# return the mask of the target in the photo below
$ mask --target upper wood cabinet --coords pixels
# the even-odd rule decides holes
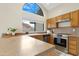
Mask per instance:
[[[76,11],[72,12],[71,13],[71,25],[72,27],[76,27],[79,26],[79,10]]]
[[[51,19],[48,19],[47,22],[47,28],[51,28]]]
[[[62,20],[62,15],[56,17],[56,21]]]
[[[50,18],[52,19],[48,19],[47,22],[47,28],[55,28],[56,26],[56,18]]]
[[[65,13],[67,14],[62,15],[62,19],[65,20],[66,19],[70,19],[70,13]]]
[[[61,23],[63,19],[64,20],[70,19],[68,21],[69,21],[69,25],[71,26],[66,26],[67,27],[79,27],[79,10],[75,11],[72,12],[68,13],[67,13],[63,15],[58,16],[47,20],[47,28],[55,28],[56,26],[56,24],[57,26],[60,21]],[[64,23],[65,23],[65,22],[64,21]],[[58,25],[58,27],[59,27],[59,26]],[[67,21],[66,21],[66,22],[67,22]],[[64,26],[64,27],[65,27],[65,26]]]
[[[51,26],[52,28],[56,28],[56,18],[52,18],[51,21]]]
[[[61,20],[70,19],[71,17],[70,16],[71,14],[70,13],[66,13],[66,14],[58,16],[56,18],[57,21]]]

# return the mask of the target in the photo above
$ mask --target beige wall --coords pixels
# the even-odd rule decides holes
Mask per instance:
[[[79,3],[63,3],[58,6],[50,10],[49,13],[48,18],[50,18],[60,15],[64,14],[68,12],[73,11],[79,9]]]
[[[17,28],[21,29],[21,20],[20,15],[21,9],[20,5],[21,7],[21,4],[17,4],[11,3],[13,4],[9,3],[0,3],[0,32],[5,33],[8,27],[12,26],[15,27],[19,27]]]

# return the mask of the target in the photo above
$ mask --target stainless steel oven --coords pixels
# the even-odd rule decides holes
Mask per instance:
[[[54,38],[54,44],[61,46],[66,48],[66,41],[67,43],[66,39],[60,38],[61,39],[57,38]]]
[[[57,49],[63,52],[67,52],[68,50],[68,35],[57,34],[54,38],[54,42],[56,49]]]

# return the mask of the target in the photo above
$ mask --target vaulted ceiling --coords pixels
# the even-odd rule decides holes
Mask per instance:
[[[45,8],[48,12],[49,11],[58,6],[63,3],[41,3]]]
[[[43,19],[47,18],[45,19],[47,19],[50,11],[55,9],[57,7],[63,3],[37,3],[42,9],[45,17],[42,17],[34,14],[33,16],[31,13],[27,13],[27,16],[26,13],[23,13],[23,19],[27,19],[31,21],[36,21],[41,23],[45,21]],[[29,18],[28,19],[28,17],[29,17]],[[30,20],[30,18],[31,18],[31,19]],[[39,21],[39,19],[40,19],[40,20]]]

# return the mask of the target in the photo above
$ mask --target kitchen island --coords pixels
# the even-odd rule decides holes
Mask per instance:
[[[43,52],[51,48],[54,48],[55,46],[45,42],[39,40],[35,38],[31,37],[28,35],[22,35],[20,36],[16,36],[8,38],[0,38],[0,56],[4,56],[2,55],[8,56],[12,56],[10,55],[15,56],[33,56],[38,55],[38,54]]]

